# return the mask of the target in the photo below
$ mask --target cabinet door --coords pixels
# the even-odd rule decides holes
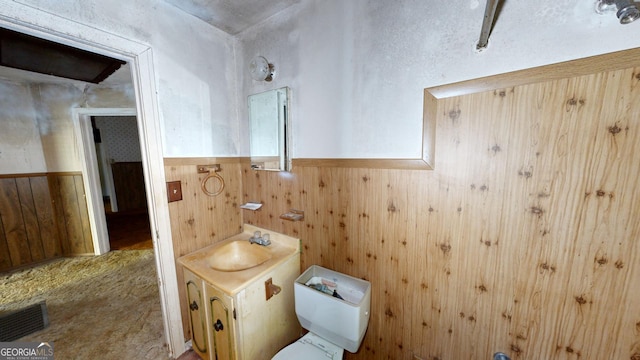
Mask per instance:
[[[281,349],[300,337],[301,329],[295,313],[294,292],[294,283],[300,272],[300,255],[296,255],[242,290],[235,299],[238,315],[239,334],[237,338],[242,360],[269,360]],[[271,278],[272,284],[280,287],[281,291],[268,299],[266,295],[266,281]]]
[[[204,293],[202,288],[203,284],[202,280],[186,269],[184,269],[184,276],[186,284],[187,295],[189,310],[189,315],[191,328],[193,349],[204,359],[208,359],[208,340],[206,324],[206,302],[203,301],[204,297]]]
[[[236,359],[235,354],[235,327],[233,311],[233,299],[216,288],[205,283],[206,293],[208,301],[208,313],[209,317],[208,321],[210,334],[209,343],[211,344],[212,352],[216,355],[212,358],[219,360],[227,360]]]

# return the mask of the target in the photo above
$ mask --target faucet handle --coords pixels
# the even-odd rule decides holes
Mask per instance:
[[[259,231],[255,231],[253,237],[256,238],[256,239],[261,237],[261,232]]]

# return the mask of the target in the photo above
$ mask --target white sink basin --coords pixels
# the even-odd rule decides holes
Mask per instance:
[[[268,248],[257,244],[252,244],[248,241],[244,240],[236,240],[228,243],[214,249],[207,259],[210,267],[215,270],[229,272],[246,270],[262,264],[271,259],[272,255]]]

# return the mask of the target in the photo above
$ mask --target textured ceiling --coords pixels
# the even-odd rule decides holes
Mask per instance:
[[[166,2],[196,17],[201,19],[219,29],[230,34],[234,35],[301,1],[302,0],[163,0]]]

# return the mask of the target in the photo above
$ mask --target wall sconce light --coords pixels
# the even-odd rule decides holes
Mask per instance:
[[[261,56],[257,56],[253,58],[249,65],[249,69],[252,79],[259,81],[264,81],[271,82],[275,76],[275,70],[274,66],[267,61],[267,59]]]
[[[635,2],[631,0],[596,0],[596,13],[603,14],[615,10],[617,11],[616,14],[621,24],[628,24],[640,18],[640,11],[637,6]]]

